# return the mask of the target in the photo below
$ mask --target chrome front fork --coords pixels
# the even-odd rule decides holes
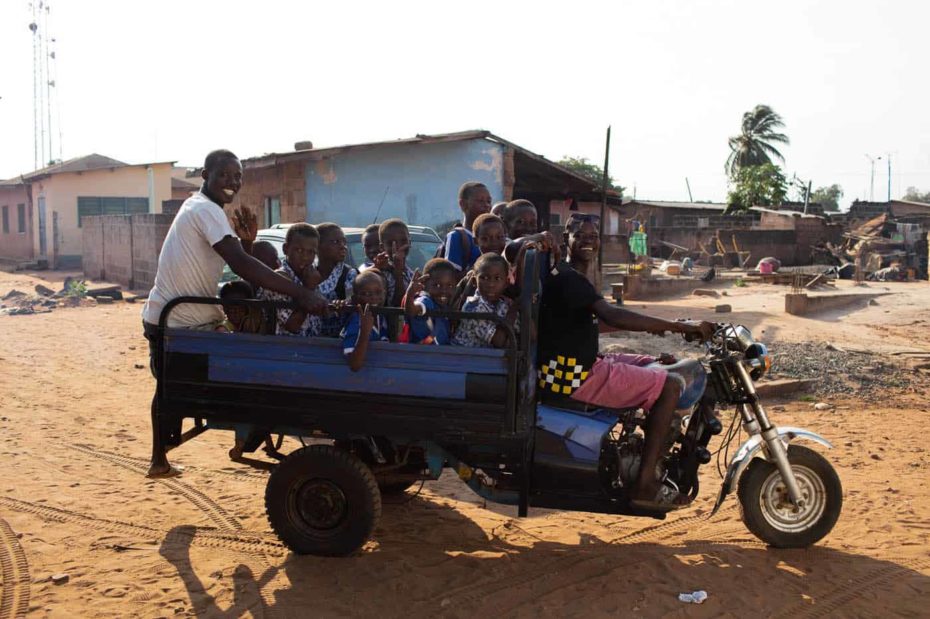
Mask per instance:
[[[738,362],[733,365],[750,400],[751,414],[746,405],[741,405],[741,413],[746,431],[751,435],[760,434],[764,442],[766,455],[770,461],[774,463],[780,474],[785,485],[788,496],[792,504],[799,508],[803,506],[804,500],[790,464],[788,457],[786,444],[779,438],[777,428],[770,423],[758,397],[751,378],[742,363]]]

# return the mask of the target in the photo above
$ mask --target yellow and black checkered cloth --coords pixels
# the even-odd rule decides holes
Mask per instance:
[[[588,376],[589,372],[577,363],[577,358],[559,355],[554,359],[540,366],[539,375],[539,388],[559,394],[569,395],[580,386]]]

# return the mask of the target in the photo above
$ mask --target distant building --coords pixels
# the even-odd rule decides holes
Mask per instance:
[[[81,222],[84,217],[96,215],[144,213],[162,213],[162,203],[172,199],[171,171],[173,162],[129,164],[96,153],[61,162],[0,183],[0,214],[9,213],[10,228],[0,228],[0,257],[22,260],[44,261],[56,268],[78,268],[81,264],[82,245]],[[20,212],[25,212],[25,226],[20,225]]]
[[[625,243],[634,221],[645,227],[650,253],[653,257],[668,257],[674,252],[674,246],[683,247],[693,251],[706,250],[711,253],[719,252],[718,239],[726,252],[749,252],[755,260],[768,256],[776,257],[786,265],[809,264],[812,258],[812,246],[822,242],[837,242],[842,236],[842,226],[832,223],[827,217],[780,208],[754,207],[738,215],[725,215],[726,205],[722,203],[706,203],[636,200],[624,200],[621,206],[616,208],[623,222],[618,240],[610,244],[611,252],[604,261],[624,262],[630,258]]]
[[[916,220],[930,219],[930,204],[915,201],[895,200],[880,202],[861,201],[857,200],[852,203],[847,215],[849,222],[864,222],[885,214],[896,220]]]
[[[33,237],[32,208],[29,185],[18,178],[0,182],[0,258],[16,260],[30,260],[34,258]]]
[[[245,159],[243,187],[236,200],[257,213],[260,225],[299,221],[315,223],[333,221],[341,225],[361,227],[396,216],[409,223],[444,228],[461,219],[456,193],[462,183],[473,180],[485,183],[494,201],[522,198],[530,200],[536,205],[541,226],[561,225],[570,210],[599,210],[601,195],[596,183],[556,163],[485,131],[467,131],[440,135],[419,135],[414,138],[326,148],[312,148]],[[611,196],[611,200],[619,204],[619,196]]]

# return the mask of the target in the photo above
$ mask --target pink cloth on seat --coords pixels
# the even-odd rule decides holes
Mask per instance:
[[[649,411],[660,395],[667,376],[665,369],[642,367],[655,361],[653,357],[620,353],[614,353],[605,355],[594,363],[588,377],[570,397],[576,400],[599,406],[610,408],[626,408],[639,407]]]

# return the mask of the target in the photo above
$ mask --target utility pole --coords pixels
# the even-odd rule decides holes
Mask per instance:
[[[687,177],[685,177],[686,185],[688,192],[689,196],[689,200],[692,204],[694,202],[691,190],[689,181]]]
[[[871,168],[870,169],[870,192],[869,196],[870,198],[870,202],[874,201],[874,186],[875,164],[876,160],[881,160],[881,156],[872,158],[869,154],[865,154],[866,158],[869,159]]]
[[[891,200],[892,173],[891,172],[891,154],[886,155],[888,173],[887,186],[887,199],[889,203]]]

